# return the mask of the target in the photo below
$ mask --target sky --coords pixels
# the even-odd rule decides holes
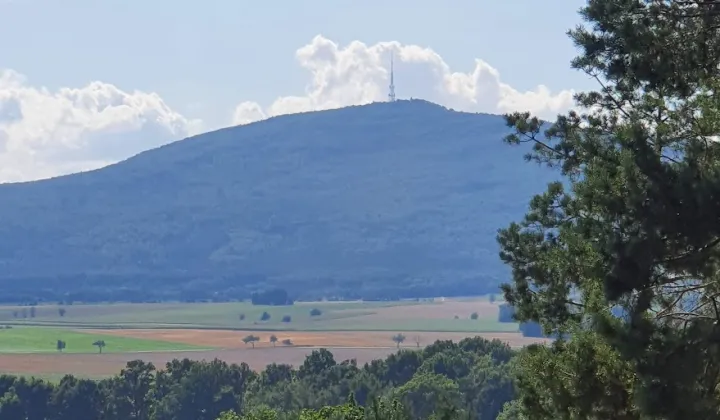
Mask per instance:
[[[387,99],[390,53],[394,55],[397,98],[422,98],[461,111],[498,113],[527,110],[548,119],[573,107],[572,93],[596,87],[588,77],[568,66],[577,51],[565,32],[581,22],[577,12],[584,0],[555,0],[547,3],[534,0],[456,0],[444,2],[433,0],[294,0],[254,2],[242,0],[0,0],[0,183],[28,181],[98,168],[123,160],[145,150],[200,133],[279,115],[381,101]]]

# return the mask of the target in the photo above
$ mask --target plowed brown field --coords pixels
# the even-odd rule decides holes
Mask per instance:
[[[0,355],[0,373],[9,373],[38,376],[71,374],[81,377],[100,377],[118,374],[128,361],[140,359],[152,363],[161,368],[170,360],[178,358],[187,358],[195,360],[211,360],[216,358],[231,363],[247,363],[251,368],[259,370],[271,363],[287,363],[298,367],[313,349],[305,347],[278,347],[274,348],[245,349],[187,352],[116,353],[112,354],[10,354]],[[394,351],[394,348],[349,349],[345,348],[336,349],[330,348],[338,361],[354,358],[361,364],[377,358],[383,358]]]

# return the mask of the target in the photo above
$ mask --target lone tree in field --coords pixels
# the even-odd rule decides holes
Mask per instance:
[[[480,317],[479,316],[477,312],[473,312],[470,317],[470,319],[475,320],[476,320]]]
[[[282,322],[286,323],[290,323],[292,321],[292,317],[290,315],[286,315],[282,317]]]
[[[262,313],[260,320],[262,321],[266,321],[270,319],[271,319],[271,315],[267,312],[266,311]]]
[[[522,414],[533,419],[717,419],[719,411],[720,355],[718,348],[720,325],[720,141],[720,3],[716,0],[588,0],[580,13],[586,22],[568,33],[580,52],[571,65],[597,81],[597,89],[576,95],[577,110],[558,117],[552,125],[525,112],[505,116],[512,133],[506,140],[511,144],[528,143],[533,147],[526,159],[555,169],[563,181],[550,184],[545,192],[532,198],[527,215],[498,233],[502,260],[512,268],[512,279],[503,286],[505,301],[516,309],[517,322],[538,322],[546,334],[568,335],[551,346],[530,347],[518,360],[518,402]],[[613,316],[619,306],[624,317]]]
[[[273,347],[275,347],[277,342],[278,342],[278,338],[274,335],[271,335],[269,339],[269,340],[273,345]]]
[[[66,313],[66,309],[61,307],[61,308],[58,309],[58,313],[60,317],[64,317]]]
[[[396,343],[398,348],[399,348],[401,344],[405,341],[406,337],[401,333],[398,333],[392,337],[392,340]]]
[[[56,349],[60,352],[62,352],[66,347],[66,342],[65,342],[62,340],[57,340]]]
[[[320,316],[322,315],[322,311],[321,310],[317,308],[313,308],[310,312],[310,316],[313,317]]]
[[[99,353],[102,353],[103,349],[106,345],[106,344],[104,340],[98,340],[93,343],[94,346],[98,347]]]
[[[239,316],[239,320],[242,321],[244,321],[246,317],[245,314],[240,314]]]
[[[249,335],[245,337],[241,340],[247,345],[247,344],[251,344],[254,349],[254,344],[260,340],[259,336]]]

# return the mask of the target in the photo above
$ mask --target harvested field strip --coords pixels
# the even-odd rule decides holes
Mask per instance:
[[[156,352],[144,354],[140,358],[136,354],[126,353],[104,354],[12,354],[0,355],[0,373],[10,373],[31,376],[58,378],[65,374],[72,374],[79,377],[100,378],[118,374],[125,366],[127,362],[139,359],[152,363],[159,368],[164,368],[166,363],[174,359],[211,360],[217,358],[228,363],[247,363],[252,369],[259,370],[272,363],[287,363],[298,367],[314,349],[298,347],[279,347],[268,349],[246,349],[220,350],[201,352]],[[333,353],[337,361],[356,359],[358,363],[363,364],[375,359],[384,358],[388,355],[395,352],[396,348],[342,349],[329,348]]]
[[[291,339],[294,346],[332,347],[359,347],[378,348],[391,347],[395,345],[391,338],[397,332],[367,331],[339,331],[317,332],[283,331],[270,332],[217,330],[213,331],[197,329],[193,330],[189,329],[182,330],[170,329],[136,329],[132,330],[88,330],[92,333],[124,337],[157,340],[206,347],[230,349],[249,347],[242,342],[242,338],[251,334],[260,337],[260,342],[256,343],[255,347],[273,347],[269,340],[273,334],[280,340]],[[478,335],[488,339],[496,338],[509,344],[514,347],[519,347],[534,343],[548,341],[543,339],[527,338],[518,333],[496,333],[478,334],[439,332],[431,332],[411,333],[404,333],[406,337],[403,347],[417,347],[417,341],[422,346],[430,344],[437,340],[449,340],[458,341],[464,338]]]

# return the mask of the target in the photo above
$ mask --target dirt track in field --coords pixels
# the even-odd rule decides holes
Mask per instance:
[[[469,301],[448,300],[429,304],[393,306],[375,309],[374,314],[363,316],[364,320],[378,319],[378,322],[393,320],[441,319],[451,319],[456,315],[464,319],[469,318],[472,313],[477,312],[480,318],[486,318],[497,319],[499,308],[497,304],[486,301]]]

